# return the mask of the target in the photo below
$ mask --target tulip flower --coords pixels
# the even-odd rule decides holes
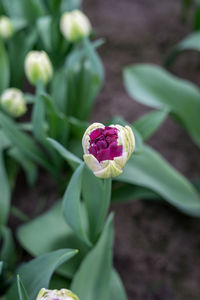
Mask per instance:
[[[85,132],[82,140],[82,144],[84,152],[84,160],[87,165],[93,172],[95,176],[102,178],[109,178],[119,176],[123,172],[122,170],[134,150],[135,144],[135,139],[132,130],[128,125],[124,127],[119,125],[115,125],[105,126],[100,123],[95,123],[89,126]]]
[[[79,300],[79,298],[69,290],[65,289],[57,290],[50,290],[43,288],[42,288],[39,293],[36,300]]]
[[[46,52],[42,51],[30,51],[26,57],[25,62],[25,72],[28,79],[35,86],[40,79],[44,83],[42,84],[46,84],[51,80],[53,73],[53,69],[52,64]]]
[[[0,99],[0,104],[3,110],[7,112],[9,114],[14,117],[19,117],[26,113],[27,109],[27,106],[24,97],[23,93],[18,89],[16,88],[9,88],[4,91]]]
[[[60,28],[62,33],[65,38],[71,42],[75,42],[82,38],[83,37],[89,36],[89,35],[91,31],[91,25],[89,20],[85,14],[78,10],[75,10],[71,12],[66,12],[62,15],[60,23]]]
[[[0,16],[0,36],[2,39],[6,39],[10,38],[13,34],[14,33],[14,29],[12,24],[9,18],[5,16]]]

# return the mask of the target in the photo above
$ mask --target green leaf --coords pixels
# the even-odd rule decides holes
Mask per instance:
[[[140,118],[134,122],[133,126],[138,130],[142,137],[144,141],[150,138],[155,132],[162,124],[165,120],[168,114],[168,111],[166,110],[162,110],[164,111],[155,111],[148,113]]]
[[[18,290],[19,300],[28,300],[28,296],[26,291],[21,280],[19,275],[17,275],[17,286]]]
[[[124,79],[126,88],[131,97],[132,97],[137,101],[143,104],[160,109],[167,109],[177,117],[182,123],[195,142],[200,146],[199,114],[200,108],[200,91],[198,87],[187,81],[178,78],[172,75],[163,69],[157,66],[144,64],[137,65],[125,68],[124,73]]]
[[[3,155],[3,153],[0,148],[0,192],[1,190],[0,197],[0,226],[6,224],[8,219],[10,208],[11,193],[9,184],[8,179],[7,173],[5,167]]]
[[[41,151],[35,144],[29,136],[21,132],[18,128],[16,123],[2,113],[0,111],[0,124],[2,127],[6,135],[15,146],[26,156],[33,161],[38,163],[49,171],[54,174],[54,170],[52,167],[52,165]]]
[[[41,288],[48,288],[51,278],[56,269],[65,262],[72,258],[77,252],[77,250],[69,249],[61,249],[56,251],[48,253],[34,259],[27,263],[26,263],[19,268],[18,272],[25,288],[29,297],[29,300],[35,300],[37,295]],[[14,298],[13,295],[16,295],[16,291],[17,287],[15,283],[12,287],[8,294],[7,300],[11,300]]]
[[[84,208],[81,202],[82,179],[84,167],[84,163],[82,163],[76,170],[73,175],[69,183],[63,198],[63,211],[66,221],[70,226],[78,237],[83,240],[86,244],[90,246],[92,244],[89,240],[85,224]]]
[[[56,149],[61,156],[70,164],[73,169],[77,169],[75,168],[84,162],[72,153],[66,149],[59,143],[53,139],[49,138],[47,138],[48,142],[50,143],[52,147]]]
[[[143,199],[152,199],[156,200],[160,199],[158,195],[152,191],[146,188],[134,185],[126,184],[117,184],[116,187],[113,188],[112,195],[112,202],[117,203],[125,203],[130,202],[134,200]]]
[[[51,51],[51,24],[52,20],[51,16],[44,16],[37,19],[37,25],[38,33],[42,41],[44,49],[49,52]]]
[[[127,296],[120,277],[118,273],[115,269],[113,269],[111,279],[111,291],[110,300],[128,300],[128,298]]]
[[[5,226],[1,226],[0,229],[0,236],[2,240],[2,246],[0,250],[0,259],[5,262],[10,266],[12,267],[15,264],[16,260],[16,251],[15,247],[11,230],[7,227]]]
[[[1,274],[3,270],[3,263],[4,262],[0,261],[0,277],[1,275]]]
[[[200,51],[200,30],[189,35],[180,42],[173,48],[171,52],[167,57],[165,62],[166,66],[169,66],[176,58],[176,57],[184,51],[192,50],[199,51]]]
[[[19,149],[15,147],[12,147],[8,152],[8,154],[16,160],[21,166],[24,170],[25,171],[27,180],[30,186],[32,186],[35,184],[37,177],[37,168],[35,164],[30,160],[26,158],[20,150],[19,152]]]
[[[125,168],[123,174],[116,180],[138,185],[149,189],[161,196],[167,201],[182,211],[192,216],[200,216],[200,198],[198,194],[191,184],[179,173],[171,166],[155,151],[148,146],[144,146],[142,151],[140,155],[133,155],[131,159],[128,162]]]
[[[88,216],[90,235],[92,241],[95,242],[98,236],[102,230],[109,207],[110,203],[111,191],[111,184],[112,186],[111,179],[102,180],[98,178],[89,170],[87,166],[85,166],[83,175],[82,184],[82,191],[84,202],[85,203]]]
[[[113,236],[113,215],[110,215],[106,224],[103,232],[94,248],[92,249],[83,261],[79,269],[75,275],[71,286],[71,290],[79,296],[81,300],[110,300],[110,289],[112,266],[112,258]],[[86,277],[87,279],[87,285],[86,282]]]
[[[83,242],[80,241],[74,234],[71,228],[67,224],[64,219],[61,206],[61,200],[57,204],[52,207],[49,211],[34,219],[34,220],[23,225],[18,229],[17,236],[19,242],[25,250],[33,256],[39,256],[48,252],[63,248],[71,247],[77,249],[79,249],[79,253],[66,264],[63,264],[58,270],[59,274],[61,274],[70,278],[71,278],[76,270],[85,254],[87,253],[88,249]]]
[[[0,95],[9,85],[10,75],[9,62],[7,53],[5,49],[2,41],[0,39],[0,68],[1,72],[0,81]]]

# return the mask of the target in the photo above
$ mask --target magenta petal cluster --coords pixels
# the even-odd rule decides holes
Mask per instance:
[[[118,145],[117,141],[118,139],[118,130],[119,129],[107,126],[103,129],[104,128],[100,128],[93,130],[90,134],[90,146],[88,150],[90,154],[91,154],[96,157],[96,159],[100,162],[106,160],[112,160],[116,157],[118,157],[122,155],[122,145]]]

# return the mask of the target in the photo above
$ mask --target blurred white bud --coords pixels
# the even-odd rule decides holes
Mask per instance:
[[[13,34],[14,33],[14,29],[10,19],[8,17],[4,16],[0,16],[0,36],[2,39],[6,39],[10,38]]]
[[[23,93],[18,89],[14,88],[10,88],[6,90],[5,90],[1,96],[0,101],[2,109],[8,113],[10,115],[14,117],[19,117],[26,113],[27,109],[27,106],[24,97]]]
[[[46,52],[42,51],[30,51],[26,57],[25,62],[25,72],[28,79],[35,86],[40,79],[44,83],[42,84],[47,84],[51,79],[53,75],[53,69],[52,64]]]
[[[62,15],[60,23],[60,27],[61,31],[65,38],[71,42],[73,42],[77,41],[83,37],[88,37],[91,31],[91,25],[89,20],[86,15],[82,12],[78,10],[75,10],[71,12],[66,12]]]
[[[41,289],[38,295],[36,300],[79,300],[79,298],[69,290],[65,289],[57,290],[49,290],[44,288],[42,289]]]
[[[100,123],[95,123],[89,126],[84,134],[82,141],[82,144],[84,152],[84,160],[87,165],[93,172],[95,176],[102,178],[109,178],[119,176],[123,172],[122,170],[134,150],[135,146],[135,139],[132,130],[128,125],[124,127],[119,125],[115,125],[105,126]]]

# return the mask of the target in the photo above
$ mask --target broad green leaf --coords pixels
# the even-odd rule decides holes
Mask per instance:
[[[140,155],[133,155],[132,157],[128,162],[125,168],[123,174],[116,180],[138,185],[149,189],[156,193],[162,197],[167,201],[182,211],[192,216],[200,216],[200,198],[197,192],[189,182],[179,173],[171,166],[155,151],[148,146],[144,146]]]
[[[162,124],[165,120],[168,114],[168,111],[164,110],[162,112],[162,110],[160,111],[154,111],[146,114],[134,122],[133,126],[134,126],[141,135],[144,141],[150,138],[154,133]]]
[[[1,151],[10,147],[11,146],[11,142],[10,141],[7,137],[3,130],[0,129],[0,151]]]
[[[2,41],[0,39],[0,68],[1,72],[0,81],[0,95],[7,87],[8,89],[10,77],[10,72],[9,61],[7,53],[5,49]]]
[[[1,226],[0,229],[0,237],[2,241],[2,245],[0,251],[0,259],[5,262],[10,266],[12,267],[15,264],[16,260],[16,251],[15,247],[11,230],[7,227],[5,226]]]
[[[50,138],[47,139],[51,146],[55,148],[58,152],[71,166],[74,169],[81,164],[82,164],[82,160],[80,159],[75,155],[63,147],[61,144],[54,140]]]
[[[131,97],[132,97],[137,101],[143,104],[160,109],[167,109],[177,117],[182,123],[195,142],[200,146],[199,112],[200,110],[200,91],[198,87],[187,81],[177,78],[158,66],[145,64],[138,64],[138,65],[127,67],[124,71],[124,79],[126,88]]]
[[[61,265],[72,258],[77,252],[77,250],[71,249],[61,249],[56,251],[48,253],[34,259],[29,262],[24,264],[19,268],[18,273],[28,294],[29,300],[35,300],[37,295],[41,288],[48,288],[51,278],[56,269]],[[17,287],[15,283],[10,290],[8,294],[7,300],[11,300],[14,298],[13,295],[16,295]]]
[[[62,0],[61,3],[61,8],[60,6],[61,12],[62,13],[64,13],[66,11],[71,11],[75,9],[80,9],[80,5],[81,7],[82,0]]]
[[[110,300],[128,300],[128,298],[127,296],[120,277],[118,273],[115,269],[112,270],[111,281],[111,291]]]
[[[171,52],[166,59],[165,63],[167,66],[171,64],[181,52],[188,50],[192,50],[199,51],[200,53],[200,31],[198,31],[191,34],[185,38],[174,47]]]
[[[17,284],[18,292],[19,300],[28,300],[28,296],[26,291],[21,280],[19,275],[17,275]]]
[[[4,162],[4,159],[2,150],[0,148],[0,192],[0,225],[6,225],[9,214],[10,208],[11,192],[8,180],[8,178]]]
[[[109,207],[110,203],[111,191],[111,179],[102,180],[98,178],[89,170],[87,166],[85,166],[83,175],[82,184],[82,190],[84,202],[85,203],[88,216],[90,236],[91,240],[95,242],[99,234],[102,230]]]
[[[159,200],[160,198],[157,194],[150,190],[144,187],[134,185],[126,184],[119,184],[119,183],[115,185],[112,191],[112,202],[117,203],[123,203],[130,202],[134,200],[143,199],[154,199]]]
[[[88,245],[90,246],[91,242],[89,241],[87,231],[85,227],[85,219],[83,207],[81,201],[82,179],[84,167],[84,163],[82,163],[76,170],[73,175],[69,183],[65,193],[63,197],[63,211],[66,221],[70,226],[78,237],[82,240]]]
[[[79,249],[79,253],[66,264],[63,264],[58,270],[59,274],[61,274],[70,278],[71,278],[76,270],[85,254],[88,250],[84,243],[79,240],[74,234],[71,228],[67,224],[62,213],[61,204],[60,200],[57,204],[52,207],[49,211],[34,219],[34,220],[23,225],[19,228],[17,234],[18,240],[24,249],[29,253],[34,256],[39,256],[48,252],[63,248],[71,247],[77,249]]]
[[[17,128],[17,124],[9,118],[4,115],[4,114],[0,112],[0,124],[3,128],[4,132],[13,144],[26,156],[33,161],[38,163],[48,170],[52,173],[54,174],[54,170],[52,167],[52,165],[41,151],[35,144],[29,136],[23,133]]]
[[[79,296],[81,300],[110,300],[110,290],[112,267],[112,258],[113,236],[113,217],[114,216],[110,215],[103,231],[97,243],[94,247],[89,253],[83,261],[79,269],[75,275],[72,282],[71,289],[74,292]]]

